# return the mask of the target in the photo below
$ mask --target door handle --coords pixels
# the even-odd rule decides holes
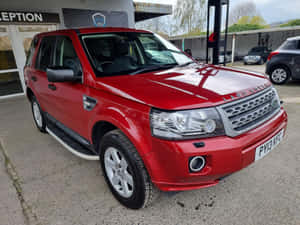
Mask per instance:
[[[37,77],[35,76],[31,76],[31,80],[35,82],[37,81]]]
[[[48,88],[54,91],[56,90],[56,86],[53,84],[48,84]]]

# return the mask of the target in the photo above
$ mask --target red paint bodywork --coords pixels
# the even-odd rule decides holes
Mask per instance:
[[[175,141],[162,140],[152,136],[150,127],[149,114],[152,107],[170,110],[180,110],[215,106],[244,97],[253,93],[253,89],[259,87],[259,91],[271,85],[269,81],[263,75],[251,72],[238,70],[217,66],[201,64],[131,76],[127,75],[97,78],[94,73],[77,34],[108,32],[147,32],[121,28],[93,28],[91,29],[66,30],[40,34],[36,37],[40,39],[47,35],[65,35],[71,38],[82,65],[83,71],[83,82],[74,84],[68,83],[55,83],[57,90],[55,94],[47,88],[49,83],[45,72],[34,69],[36,52],[31,66],[25,67],[24,72],[27,86],[34,94],[38,100],[43,110],[48,112],[54,117],[92,143],[92,134],[93,128],[97,122],[105,121],[110,123],[122,130],[135,146],[143,161],[154,184],[160,189],[166,191],[186,190],[211,186],[217,184],[219,179],[246,167],[254,161],[256,147],[269,139],[282,129],[287,127],[287,115],[283,109],[274,117],[260,126],[248,132],[233,138],[225,136],[195,140]],[[190,156],[206,155],[208,163],[200,173],[190,173],[188,167],[188,160]],[[98,100],[97,106],[91,112],[83,110],[82,99],[83,93]],[[197,148],[192,144],[198,141],[205,142],[205,147]],[[33,75],[37,77],[38,81],[34,82],[29,78]]]

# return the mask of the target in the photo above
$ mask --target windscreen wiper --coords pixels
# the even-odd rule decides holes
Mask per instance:
[[[178,65],[179,64],[167,64],[163,65],[155,65],[147,67],[142,68],[135,71],[131,73],[128,74],[130,75],[135,75],[140,73],[153,71],[163,69],[169,69],[174,67]]]
[[[183,64],[181,64],[176,67],[183,67],[197,62],[191,61]]]

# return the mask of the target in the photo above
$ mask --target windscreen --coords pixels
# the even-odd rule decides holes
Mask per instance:
[[[121,32],[123,33],[109,33],[89,34],[81,36],[87,54],[97,76],[127,75],[135,72],[136,71],[144,71],[148,68],[150,69],[146,71],[157,70],[168,67],[186,64],[193,61],[193,60],[180,51],[178,48],[158,35],[150,33]]]

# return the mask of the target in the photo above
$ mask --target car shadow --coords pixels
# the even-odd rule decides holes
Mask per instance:
[[[300,86],[300,80],[292,80],[288,82],[284,85],[287,86],[292,86],[290,87],[295,86]]]

